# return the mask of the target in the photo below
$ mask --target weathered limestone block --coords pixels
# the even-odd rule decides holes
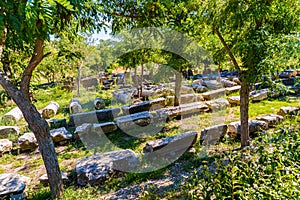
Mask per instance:
[[[94,101],[94,106],[96,110],[104,109],[105,108],[105,104],[104,100],[100,98],[96,98]]]
[[[18,107],[15,107],[15,108],[11,110],[2,117],[2,122],[6,124],[16,124],[22,117],[23,119],[23,115],[21,111]]]
[[[182,104],[187,104],[195,102],[198,102],[203,100],[203,97],[199,94],[188,94],[184,95],[181,95],[180,98],[181,99],[180,102]],[[174,101],[175,97],[173,96],[167,96],[166,99],[166,105],[168,106],[172,106],[174,105]]]
[[[96,185],[104,182],[112,173],[122,171],[124,172],[134,170],[138,165],[139,161],[137,155],[133,151],[129,150],[120,150],[118,151],[114,151],[87,157],[77,161],[76,167],[77,179],[77,184],[84,186],[88,184],[92,185]]]
[[[10,152],[12,149],[12,142],[10,140],[6,139],[0,139],[0,155],[2,155],[4,153]]]
[[[54,143],[63,142],[61,141],[71,140],[73,136],[72,135],[65,127],[61,127],[63,128],[53,129],[55,130],[50,130],[50,134]]]
[[[205,102],[205,103],[208,107],[210,110],[214,111],[223,110],[221,109],[226,109],[227,106],[229,106],[229,104],[228,100],[224,98],[219,98],[221,99],[217,99]]]
[[[120,112],[120,108],[112,108],[110,109],[100,110],[88,112],[81,113],[75,114],[71,114],[70,116],[70,120],[69,125],[72,126],[79,126],[85,123],[96,123],[108,121],[113,119],[116,117],[117,117]]]
[[[30,181],[30,177],[29,179],[28,177],[19,175],[19,174],[6,173],[4,174],[0,174],[0,199],[4,199],[21,200],[25,199],[25,195],[24,191],[26,187],[26,183],[27,185]]]
[[[200,141],[207,145],[212,145],[216,144],[219,140],[221,138],[225,136],[227,131],[227,125],[225,124],[221,124],[213,126],[203,129],[201,132]]]
[[[249,133],[251,134],[260,131],[269,129],[268,128],[268,124],[266,122],[258,120],[249,120]],[[235,122],[233,122],[229,124],[228,125],[228,135],[231,137],[236,137],[236,136],[241,134],[241,126],[239,121]]]
[[[122,90],[120,91],[113,92],[113,97],[116,101],[121,103],[123,104],[127,104],[131,102],[132,100],[133,92],[131,91]]]
[[[266,114],[261,116],[260,116],[256,118],[257,120],[264,121],[270,126],[268,127],[275,127],[273,126],[283,121],[283,117],[281,115],[271,114]]]
[[[207,112],[209,109],[207,105],[203,103],[199,102],[194,102],[196,103],[184,104],[179,106],[167,108],[162,109],[157,111],[158,116],[169,120],[179,117],[183,117],[193,115],[199,115],[200,113]]]
[[[49,183],[48,177],[47,174],[44,174],[40,177],[39,178],[40,183],[44,185],[48,185]],[[64,183],[68,182],[69,180],[69,179],[66,172],[61,172],[61,176]]]
[[[10,135],[8,134],[19,135],[20,131],[19,127],[15,126],[0,126],[0,139],[4,139],[8,137]]]
[[[113,122],[104,122],[106,123],[94,124],[87,124],[89,123],[81,124],[83,125],[77,127],[74,133],[74,137],[78,139],[83,136],[91,134],[93,132],[99,133],[97,134],[100,136],[102,135],[100,134],[105,134],[113,132],[117,130],[117,127],[115,123]]]
[[[38,144],[34,134],[30,132],[31,133],[26,133],[18,138],[18,143],[21,148],[21,150],[25,151],[30,150],[35,150],[38,146]]]
[[[148,154],[146,153],[151,153],[156,151],[159,155],[164,155],[180,151],[184,151],[186,150],[193,145],[196,141],[198,136],[197,132],[187,132],[173,136],[152,141],[146,143],[146,145],[143,149],[143,153]]]
[[[149,101],[146,101],[129,106],[123,106],[122,109],[123,113],[127,115],[130,114],[139,113],[137,112],[152,111],[157,110],[162,108],[165,107],[165,99],[163,98],[160,98]]]
[[[203,81],[203,86],[205,86],[210,90],[217,90],[222,88],[223,87],[221,83],[215,80],[207,80]]]
[[[281,107],[278,113],[277,114],[282,116],[291,115],[295,115],[299,114],[300,108],[298,107]]]
[[[251,101],[256,102],[264,100],[268,98],[268,89],[262,89],[264,90],[255,91],[251,92],[249,96],[250,100],[253,100]]]
[[[70,101],[69,108],[71,114],[81,113],[82,111],[82,107],[80,101],[75,99],[73,99]]]
[[[240,85],[236,86],[227,88],[225,88],[225,91],[227,95],[231,94],[235,92],[239,92],[241,87]]]
[[[221,79],[221,84],[224,85],[222,86],[227,88],[228,87],[233,87],[239,85],[235,82],[224,79]]]
[[[225,94],[225,89],[223,88],[215,90],[213,90],[208,92],[202,93],[202,95],[205,100],[209,100],[220,97],[220,96],[224,96]]]
[[[81,79],[81,81],[80,81],[82,85],[84,88],[97,87],[98,85],[98,79],[93,77],[89,77]]]
[[[43,118],[48,119],[49,119],[55,116],[59,108],[59,104],[56,102],[51,102],[42,110],[42,114]]]
[[[240,105],[240,96],[230,96],[232,97],[228,97],[227,99],[229,103],[233,106]]]
[[[153,117],[154,116],[147,111],[145,111],[143,112],[137,113],[125,116],[123,116],[116,118],[116,122],[118,127],[123,130],[128,130],[137,128],[146,126],[150,124]]]
[[[196,84],[194,83],[191,85],[194,90],[195,91],[200,93],[205,92],[209,91],[208,90],[208,88],[200,84]]]

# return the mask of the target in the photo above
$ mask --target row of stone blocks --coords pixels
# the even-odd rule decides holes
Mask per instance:
[[[234,122],[229,124],[221,124],[203,129],[199,135],[197,132],[187,132],[166,138],[162,138],[154,141],[147,142],[143,150],[143,157],[150,158],[153,160],[169,158],[175,155],[181,155],[200,138],[200,142],[207,145],[215,145],[219,140],[221,138],[228,134],[233,137],[241,133],[240,122]],[[132,172],[141,170],[141,166],[139,156],[131,150],[118,150],[87,157],[77,161],[76,170],[78,184],[84,186],[88,184],[92,185],[101,183],[106,180],[109,175],[118,171],[125,172]],[[261,131],[266,130],[270,127],[272,127],[282,121],[285,115],[295,115],[299,114],[300,109],[296,107],[282,107],[278,113],[279,114],[269,114],[258,117],[254,120],[250,120],[249,123],[250,134]]]
[[[139,171],[141,166],[139,157],[135,152],[125,149],[127,150],[121,150],[113,151],[86,157],[77,161],[76,167],[77,179],[78,184],[83,186],[88,185],[94,185],[104,182],[112,173],[121,172],[130,172]],[[190,147],[195,144],[200,135],[196,132],[187,132],[181,134],[148,142],[143,149],[144,157],[154,159],[161,159],[166,156],[170,157],[175,154],[180,155],[186,151]],[[11,199],[23,199],[26,184],[31,180],[27,177],[16,174],[0,174],[0,198]],[[278,115],[270,114],[257,117],[257,120],[249,120],[250,132],[251,133],[267,129],[282,121],[285,115],[298,115],[300,110],[298,107],[282,107],[278,113]],[[210,127],[202,130],[200,136],[200,141],[210,145],[214,144],[227,133],[229,134],[233,133],[240,134],[240,126],[239,122],[234,122],[227,125],[223,124]],[[41,182],[46,183],[48,182],[47,175],[43,175],[40,179]],[[96,130],[102,126],[94,124],[88,128]],[[66,173],[62,173],[63,180],[67,180],[67,177]]]

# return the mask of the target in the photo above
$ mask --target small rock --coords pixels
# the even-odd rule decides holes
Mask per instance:
[[[37,140],[36,139],[34,133],[28,132],[30,133],[25,133],[25,134],[18,138],[18,143],[21,148],[23,151],[30,150],[35,150],[38,146]]]
[[[4,153],[9,152],[12,150],[12,142],[7,139],[0,139],[0,155]]]
[[[221,79],[221,83],[223,86],[224,87],[230,87],[237,86],[237,83],[235,82],[224,79]]]
[[[55,130],[50,130],[50,134],[54,143],[56,143],[72,139],[72,135],[68,130],[67,131],[65,127],[61,127],[63,128],[53,129]]]
[[[259,131],[266,130],[268,129],[268,125],[265,121],[255,120],[249,120],[249,133],[252,134]],[[241,128],[240,121],[236,121],[238,122],[232,122],[229,124],[228,125],[228,131],[227,131],[229,136],[232,137],[236,137],[236,136],[241,134]]]
[[[231,94],[235,92],[239,92],[241,88],[241,86],[239,85],[237,86],[225,88],[225,92],[227,96],[228,95]]]
[[[48,119],[49,119],[55,116],[59,108],[59,104],[56,102],[50,102],[46,107],[42,109],[42,114],[43,118]]]

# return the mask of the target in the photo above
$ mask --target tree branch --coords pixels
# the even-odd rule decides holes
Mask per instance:
[[[240,71],[240,68],[237,62],[235,57],[227,44],[222,35],[218,29],[219,28],[213,27],[214,32],[216,33],[225,49],[231,60],[236,68],[236,69]]]
[[[42,60],[44,57],[43,51],[44,49],[44,40],[37,38],[35,44],[34,51],[30,61],[23,73],[22,75],[21,84],[21,90],[24,94],[29,100],[29,89],[31,77],[34,70]]]
[[[43,55],[43,59],[51,55],[52,53],[51,52],[47,52],[47,53]]]
[[[0,35],[1,39],[0,40],[0,63],[1,61],[1,60],[5,44],[7,33],[7,29],[5,26],[1,34]]]

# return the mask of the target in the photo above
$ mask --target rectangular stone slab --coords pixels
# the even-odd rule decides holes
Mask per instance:
[[[117,117],[117,116],[120,112],[120,108],[111,108],[113,109],[100,110],[82,113],[75,114],[71,114],[70,116],[70,120],[69,125],[72,126],[79,126],[85,123],[93,123],[106,122],[110,120],[112,120]]]
[[[143,149],[143,153],[145,154],[157,151],[159,155],[163,155],[176,152],[182,150],[186,150],[196,142],[198,136],[197,132],[193,132],[189,131],[191,132],[187,132],[173,136],[156,140],[152,141],[146,143],[146,145]]]
[[[196,103],[185,104],[178,106],[169,108],[165,108],[157,111],[158,115],[162,118],[166,118],[169,120],[182,116],[186,115],[190,115],[199,114],[208,111],[209,109],[207,105],[203,103],[199,102],[194,102]]]
[[[182,104],[186,104],[196,102],[198,102],[204,99],[203,98],[200,94],[187,94],[185,95],[181,95],[180,98],[181,99],[180,102]],[[174,104],[174,98],[176,97],[172,96],[167,96],[166,99],[166,105],[169,106],[173,106]]]
[[[235,92],[239,92],[241,87],[239,84],[238,86],[237,86],[226,88],[225,89],[226,94],[228,95]]]
[[[163,98],[159,98],[157,99],[151,100],[129,106],[123,106],[122,108],[123,114],[127,115],[132,114],[139,113],[137,112],[152,111],[157,110],[162,108],[165,107],[165,99]]]
[[[213,90],[208,92],[202,93],[202,95],[205,100],[209,100],[220,97],[221,96],[225,95],[225,88],[220,88],[222,89]]]
[[[134,129],[140,127],[146,126],[150,124],[151,120],[153,117],[154,116],[147,111],[144,112],[141,112],[130,115],[119,117],[116,120],[117,125],[120,129],[125,130]]]

